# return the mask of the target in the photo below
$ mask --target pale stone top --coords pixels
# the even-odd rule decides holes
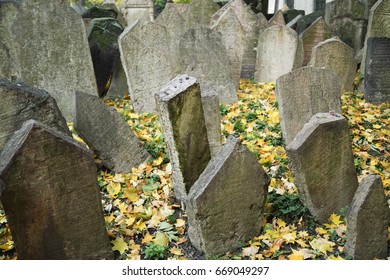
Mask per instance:
[[[195,84],[196,82],[196,78],[184,74],[177,77],[163,87],[161,88],[160,92],[155,95],[160,99],[160,100],[164,102],[168,101],[184,91]]]

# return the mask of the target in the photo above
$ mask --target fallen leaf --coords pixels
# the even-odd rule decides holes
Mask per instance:
[[[118,251],[119,251],[121,255],[127,250],[129,249],[128,245],[122,238],[118,238],[110,242],[114,245],[112,248],[113,251],[117,250]]]

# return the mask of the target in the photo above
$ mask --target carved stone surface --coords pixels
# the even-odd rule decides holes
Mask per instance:
[[[200,24],[201,25],[207,26],[211,23],[211,19],[212,15],[218,11],[220,7],[212,0],[193,0],[185,10],[182,14],[188,25],[191,29],[194,25]]]

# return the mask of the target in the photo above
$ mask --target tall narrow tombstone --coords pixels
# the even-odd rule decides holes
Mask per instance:
[[[28,87],[22,84],[14,84],[4,80],[0,80],[0,152],[16,130],[20,129],[24,122],[30,119],[35,119],[54,129],[70,136],[72,136],[68,128],[65,120],[60,111],[54,98],[50,96],[46,91]]]
[[[341,102],[341,92],[339,78],[334,72],[328,69],[323,69],[311,67],[303,67],[284,75],[277,79],[275,91],[280,115],[280,121],[283,137],[288,146],[303,127],[305,123],[309,121],[313,115],[323,112],[335,111],[337,113],[342,113]]]
[[[372,37],[368,38],[367,47],[367,51],[365,69],[364,73],[365,77],[365,99],[369,102],[374,104],[378,104],[386,102],[390,102],[390,67],[389,69],[390,61],[390,38]]]
[[[256,71],[254,77],[255,82],[269,82],[274,81],[281,76],[293,70],[296,54],[298,47],[298,34],[293,30],[285,26],[275,25],[266,29],[260,36],[257,48]]]
[[[304,52],[303,66],[307,65],[311,58],[312,49],[319,43],[328,39],[332,37],[332,34],[328,26],[322,17],[321,17],[316,20],[304,31],[299,35],[302,40]]]
[[[240,242],[244,242],[260,233],[261,225],[270,179],[256,159],[254,155],[249,152],[246,147],[241,144],[239,139],[230,137],[218,155],[212,159],[190,191],[186,204],[189,226],[189,236],[192,244],[199,250],[205,252],[206,256],[216,255],[234,251]]]
[[[94,72],[86,34],[82,19],[69,5],[66,1],[58,0],[49,1],[43,0],[24,0],[22,1],[10,1],[0,3],[0,34],[1,42],[8,51],[8,58],[12,67],[7,73],[0,73],[1,77],[12,81],[23,82],[30,86],[42,89],[50,93],[55,98],[62,113],[67,120],[71,121],[71,107],[70,100],[75,90],[81,90],[89,94],[97,95],[97,90]]]
[[[221,103],[226,104],[234,102],[238,100],[236,89],[231,77],[229,63],[226,49],[223,43],[221,33],[212,30],[202,25],[196,25],[187,31],[180,40],[179,47],[179,55],[181,59],[181,72],[196,77],[202,87],[213,87],[215,91],[217,91]]]
[[[300,34],[304,31],[316,20],[320,17],[322,16],[323,18],[324,14],[324,11],[318,11],[304,16],[298,20],[296,30],[298,34]]]
[[[93,154],[82,145],[70,137],[51,129],[40,123],[31,120],[24,123],[21,129],[14,134],[0,155],[0,182],[5,185],[1,198],[8,220],[19,259],[36,259],[40,260],[49,259],[109,259],[113,257],[104,221],[95,164]]]
[[[334,37],[318,44],[318,45],[313,48],[311,59],[309,63],[310,66],[321,68],[324,67],[328,68],[332,70],[337,74],[340,79],[341,83],[341,88],[347,91],[352,91],[353,89],[354,80],[357,68],[357,64],[354,58],[354,51],[351,47],[344,43],[336,37]]]
[[[387,197],[385,196],[383,186],[379,175],[369,175],[364,177],[357,190],[353,198],[347,218],[347,241],[345,245],[344,251],[346,255],[351,256],[356,260],[368,260],[376,258],[386,259],[388,248],[388,228],[390,225],[390,215],[389,206],[387,202]]]
[[[358,186],[357,174],[355,169],[349,127],[347,120],[339,114],[335,113],[318,113],[312,117],[286,149],[289,159],[289,163],[294,175],[294,181],[299,193],[300,200],[321,223],[326,222],[332,213],[336,213],[342,208],[349,206]]]
[[[128,95],[128,90],[126,74],[123,68],[122,63],[120,59],[119,58],[115,64],[115,67],[112,76],[111,76],[109,88],[107,93],[105,96],[106,98],[113,99],[118,98],[122,99],[124,96]]]
[[[136,112],[156,112],[156,107],[153,95],[158,92],[161,87],[173,78],[174,74],[170,55],[167,51],[169,48],[166,28],[155,23],[138,20],[126,28],[119,38],[119,44],[122,64],[126,74],[130,98]]]
[[[200,87],[195,78],[186,75],[182,75],[175,78],[161,89],[159,93],[155,95],[159,118],[164,132],[168,153],[172,164],[173,176],[173,187],[176,197],[180,200],[184,201],[188,193],[195,182],[206,167],[211,157],[210,152],[201,97]]]
[[[278,10],[274,15],[268,22],[267,28],[268,27],[270,27],[274,25],[283,25],[283,27],[286,23],[283,14],[282,10]]]
[[[192,0],[192,1],[186,9],[182,14],[189,27],[191,28],[195,25],[201,24],[200,25],[208,26],[211,22],[211,18],[213,14],[219,10],[219,5],[217,4],[212,0]]]
[[[109,107],[99,98],[80,92],[76,92],[74,103],[74,127],[83,140],[88,144],[91,149],[95,151],[102,161],[104,166],[113,171],[119,173],[126,173],[130,172],[132,168],[137,166],[148,159],[149,155],[145,149],[142,143],[136,136],[124,119],[113,108]]]

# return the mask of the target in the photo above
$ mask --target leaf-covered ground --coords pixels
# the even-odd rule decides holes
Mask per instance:
[[[248,242],[239,244],[239,250],[215,258],[224,259],[349,259],[343,253],[346,236],[345,208],[331,215],[328,222],[324,224],[317,223],[304,206],[300,203],[285,151],[285,146],[281,134],[273,83],[254,83],[243,79],[238,92],[239,101],[231,106],[221,106],[222,124],[221,122],[223,142],[231,134],[237,135],[255,156],[271,178],[265,216],[259,228],[261,234]],[[101,169],[98,174],[98,180],[101,191],[106,225],[116,259],[200,259],[205,257],[192,247],[187,236],[187,218],[182,206],[172,197],[172,168],[166,153],[164,138],[157,116],[153,114],[134,114],[128,100],[106,102],[119,111],[140,139],[145,142],[146,147],[153,157],[150,161],[133,168],[130,174],[114,174]],[[390,201],[390,132],[389,128],[390,108],[388,103],[377,106],[365,102],[361,93],[343,93],[343,114],[349,121],[356,165],[360,180],[364,174],[376,173],[381,175],[385,192]],[[17,257],[4,212],[0,207],[0,259],[13,259]]]

